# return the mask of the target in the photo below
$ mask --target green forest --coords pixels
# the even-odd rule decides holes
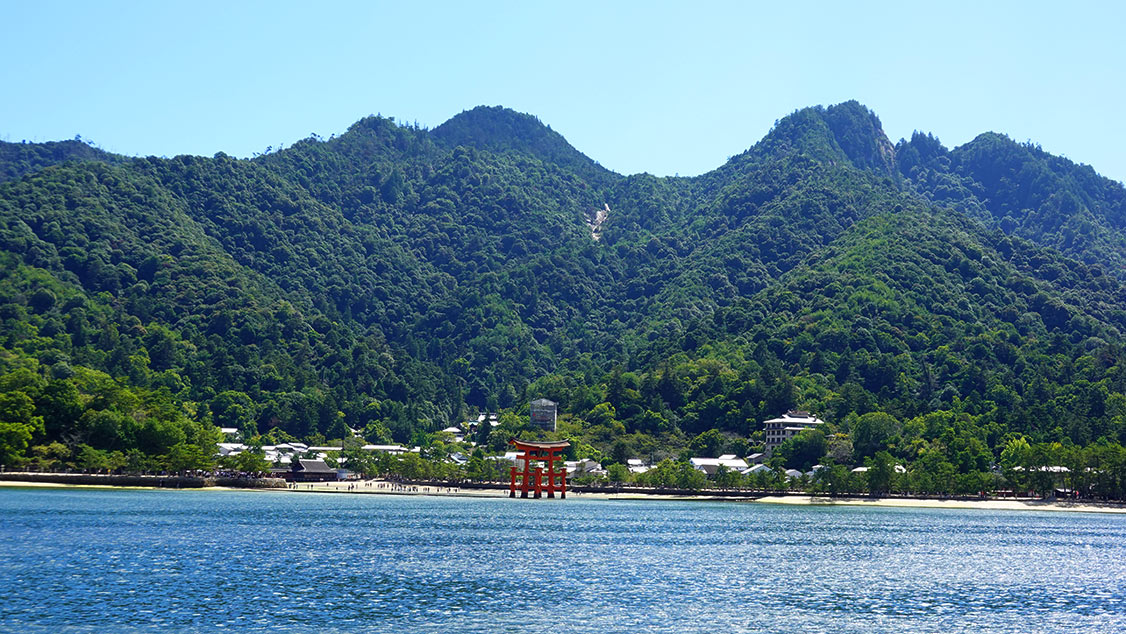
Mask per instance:
[[[718,474],[714,486],[786,487],[779,470],[824,465],[823,476],[802,486],[833,492],[959,493],[1069,489],[1091,497],[1126,498],[1126,188],[1087,167],[990,131],[953,150],[925,132],[893,144],[876,115],[859,103],[792,112],[751,148],[697,177],[626,176],[604,169],[534,117],[498,107],[475,107],[430,130],[372,115],[332,138],[311,137],[245,160],[226,156],[128,157],[110,154],[79,140],[44,144],[0,142],[0,463],[9,468],[145,471],[213,468],[220,427],[236,427],[253,446],[289,440],[341,444],[358,432],[366,443],[422,446],[422,458],[407,465],[353,458],[365,468],[425,477],[450,475],[442,458],[457,450],[473,456],[461,476],[489,477],[482,456],[502,450],[509,435],[540,436],[525,424],[529,401],[543,396],[560,403],[558,438],[572,441],[571,457],[599,459],[613,481],[693,488],[708,484],[686,470],[688,456],[747,455],[763,447],[763,421],[792,409],[809,410],[827,423],[786,442],[772,458],[773,475]],[[460,446],[438,432],[482,412],[502,412],[503,425]],[[645,475],[627,473],[629,457],[657,466]]]

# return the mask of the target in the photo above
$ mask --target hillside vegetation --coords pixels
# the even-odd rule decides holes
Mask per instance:
[[[1066,464],[1110,479],[1067,483],[1120,496],[1126,483],[1126,369],[1122,350],[1126,325],[1126,191],[1093,170],[990,132],[951,150],[926,133],[892,144],[872,111],[850,102],[795,111],[750,149],[698,178],[623,176],[604,169],[533,117],[497,107],[473,109],[430,131],[370,116],[333,139],[311,138],[252,159],[188,156],[127,159],[78,143],[0,144],[0,462],[9,465],[147,469],[210,465],[218,426],[241,428],[245,438],[333,440],[360,432],[367,441],[445,447],[434,433],[480,410],[514,413],[482,446],[501,447],[504,434],[534,434],[519,424],[531,398],[558,400],[563,417],[558,434],[575,442],[574,455],[614,464],[636,456],[656,463],[690,454],[749,453],[762,443],[761,421],[790,409],[811,410],[828,424],[783,446],[774,461],[789,467],[910,464],[914,490],[968,491],[1019,485],[1021,469]],[[590,223],[606,213],[595,240]]]

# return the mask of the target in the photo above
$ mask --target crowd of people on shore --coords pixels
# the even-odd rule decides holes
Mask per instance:
[[[291,490],[346,492],[359,492],[366,489],[373,493],[433,494],[451,495],[462,492],[460,487],[452,486],[420,485],[410,484],[392,481],[376,480],[362,480],[358,481],[293,482],[289,482],[287,488]]]

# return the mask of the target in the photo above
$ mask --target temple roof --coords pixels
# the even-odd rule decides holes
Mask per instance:
[[[319,473],[336,473],[336,470],[328,466],[323,460],[301,459],[297,459],[295,463],[291,467],[292,471],[297,472],[303,472],[308,474]]]
[[[522,441],[514,439],[510,439],[509,444],[514,445],[518,448],[525,449],[562,449],[570,446],[569,441],[540,442]]]

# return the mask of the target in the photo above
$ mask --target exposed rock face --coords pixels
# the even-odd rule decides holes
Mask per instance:
[[[601,228],[608,217],[610,210],[608,204],[604,204],[603,208],[588,211],[586,215],[586,221],[591,230],[592,239],[598,242],[601,238]]]

